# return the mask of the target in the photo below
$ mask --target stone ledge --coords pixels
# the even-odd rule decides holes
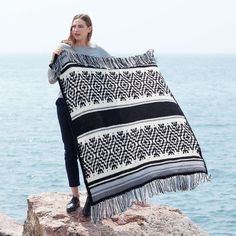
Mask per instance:
[[[88,219],[84,218],[81,211],[86,199],[86,193],[81,193],[81,207],[75,212],[67,215],[65,208],[71,197],[68,193],[48,192],[29,196],[28,200],[28,211],[27,218],[24,223],[24,227],[23,236],[76,236],[141,236],[165,236],[169,235],[182,236],[192,236],[196,235],[203,236],[209,235],[202,230],[178,209],[164,206],[155,205],[141,206],[134,204],[132,207],[122,214],[114,216],[110,219],[105,219],[95,225],[91,223]]]
[[[0,236],[22,236],[23,226],[14,219],[4,214],[0,213]]]

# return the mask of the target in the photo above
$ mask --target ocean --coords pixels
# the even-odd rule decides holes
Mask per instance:
[[[156,57],[162,74],[187,118],[198,140],[211,177],[211,182],[202,184],[193,191],[162,194],[150,199],[151,202],[163,205],[167,205],[178,208],[203,229],[211,235],[222,235],[227,236],[236,235],[236,140],[236,54],[157,54]],[[6,54],[0,56],[0,182],[0,212],[15,218],[19,223],[23,224],[27,214],[27,197],[32,194],[57,191],[70,193],[64,163],[64,153],[57,119],[55,102],[59,89],[58,84],[50,85],[47,79],[47,70],[50,56],[46,54]],[[79,189],[85,190],[84,183]]]

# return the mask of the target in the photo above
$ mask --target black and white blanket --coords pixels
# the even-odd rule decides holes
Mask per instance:
[[[152,49],[141,55],[120,58],[116,57],[102,58],[79,55],[72,51],[64,50],[55,63],[50,65],[57,74],[61,90],[66,102],[71,119],[73,133],[78,149],[78,154],[88,194],[92,201],[91,218],[94,222],[124,211],[132,205],[132,201],[136,200],[146,202],[148,198],[156,194],[178,190],[182,191],[194,189],[198,184],[209,180],[205,163],[202,157],[200,148],[191,128],[158,68]]]

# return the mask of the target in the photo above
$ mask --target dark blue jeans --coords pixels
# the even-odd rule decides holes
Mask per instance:
[[[75,187],[80,185],[79,176],[79,172],[77,158],[77,154],[76,145],[73,137],[71,128],[69,120],[69,116],[64,98],[58,98],[56,101],[57,110],[57,114],[61,132],[62,138],[62,140],[64,144],[64,148],[65,152],[64,155],[65,161],[65,165],[67,173],[69,185],[71,187]]]

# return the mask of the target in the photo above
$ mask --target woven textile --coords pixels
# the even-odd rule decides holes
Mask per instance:
[[[152,49],[141,55],[120,58],[116,57],[103,58],[78,55],[73,51],[64,50],[55,63],[50,65],[57,74],[61,90],[66,102],[71,119],[71,126],[78,149],[78,156],[81,166],[88,194],[92,201],[91,218],[94,222],[124,211],[132,205],[132,201],[137,200],[145,202],[155,194],[179,190],[182,191],[194,189],[198,184],[209,180],[205,163],[202,157],[199,145],[188,122],[159,70]]]

